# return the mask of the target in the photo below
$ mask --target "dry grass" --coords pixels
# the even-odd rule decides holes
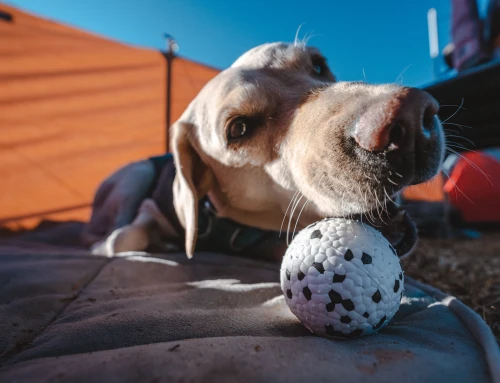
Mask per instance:
[[[431,239],[421,238],[419,247],[416,253],[403,261],[403,268],[408,275],[416,279],[434,286],[458,298],[478,313],[491,327],[500,344],[500,232],[484,234],[480,239],[472,240],[448,239]]]

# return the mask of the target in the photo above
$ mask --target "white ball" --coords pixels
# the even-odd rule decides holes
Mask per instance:
[[[289,308],[309,330],[319,335],[341,338],[351,338],[363,335],[373,334],[386,325],[398,310],[404,289],[404,278],[399,258],[394,249],[381,233],[369,226],[359,222],[342,219],[326,219],[309,226],[296,235],[286,252],[282,262],[280,277],[282,290]]]

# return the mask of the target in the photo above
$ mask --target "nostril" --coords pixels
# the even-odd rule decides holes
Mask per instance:
[[[396,122],[392,127],[390,131],[389,140],[389,145],[388,149],[391,150],[399,148],[402,144],[404,140],[405,132],[405,128],[402,123],[398,122]]]
[[[425,109],[422,120],[422,126],[425,133],[428,133],[433,129],[434,125],[434,118],[437,113],[436,108],[432,106],[429,107]]]

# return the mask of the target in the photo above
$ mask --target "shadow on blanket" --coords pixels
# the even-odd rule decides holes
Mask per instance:
[[[34,382],[71,381],[93,382],[180,381],[302,382],[306,380],[364,382],[368,379],[375,382],[488,382],[500,379],[498,348],[489,329],[476,314],[452,298],[408,278],[401,308],[389,326],[375,336],[343,341],[325,339],[310,334],[290,312],[283,299],[279,285],[279,269],[278,265],[213,253],[199,253],[191,261],[183,254],[128,254],[113,258],[95,257],[74,245],[82,223],[73,222],[62,225],[46,223],[33,232],[4,236],[0,242],[0,381]]]

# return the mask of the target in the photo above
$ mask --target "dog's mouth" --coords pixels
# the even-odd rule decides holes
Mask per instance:
[[[395,250],[398,256],[402,258],[410,254],[415,247],[417,242],[417,228],[405,210],[401,209],[395,203],[389,202],[385,211],[381,214],[374,212],[369,212],[353,216],[352,219],[358,220],[373,227],[382,233],[384,237],[388,240]]]

